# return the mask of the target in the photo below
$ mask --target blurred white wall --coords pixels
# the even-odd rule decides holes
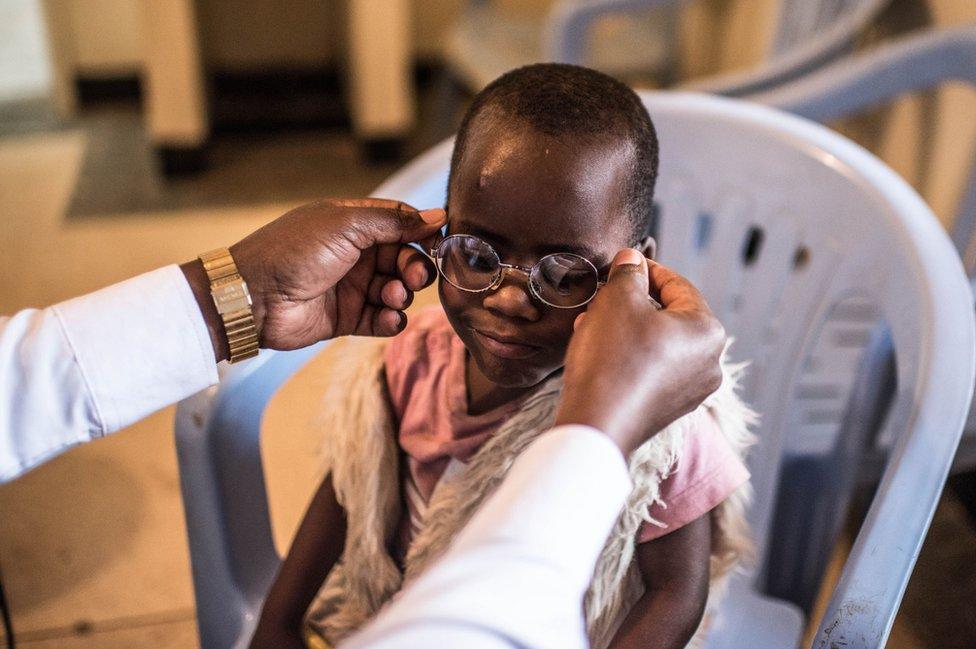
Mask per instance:
[[[0,0],[0,101],[10,101],[40,98],[48,94],[51,82],[50,66],[46,46],[46,36],[41,8],[38,0]]]

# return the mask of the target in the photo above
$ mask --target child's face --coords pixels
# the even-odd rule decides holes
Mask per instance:
[[[631,227],[622,207],[631,158],[630,150],[625,145],[561,142],[527,128],[487,136],[471,130],[464,158],[456,173],[448,207],[449,234],[472,234],[491,244],[503,262],[529,268],[550,252],[572,252],[591,260],[603,279],[615,252],[630,245]],[[530,294],[524,274],[508,273],[498,287],[478,294],[461,291],[442,280],[438,283],[440,298],[449,320],[483,374],[492,382],[507,387],[532,387],[561,367],[576,316],[586,307],[563,309],[550,307]]]

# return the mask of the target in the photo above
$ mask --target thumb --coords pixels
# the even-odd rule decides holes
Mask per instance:
[[[420,211],[404,202],[384,199],[369,198],[342,201],[343,206],[350,209],[354,229],[365,236],[364,247],[379,244],[408,243],[420,241],[432,237],[447,221],[445,210],[437,208]]]
[[[429,240],[447,223],[446,211],[442,208],[432,208],[405,215],[401,220],[401,234],[399,242],[404,244]]]
[[[649,285],[647,259],[637,249],[628,248],[620,251],[614,256],[607,284],[608,287],[619,287],[628,291],[632,291],[642,296],[648,295]]]

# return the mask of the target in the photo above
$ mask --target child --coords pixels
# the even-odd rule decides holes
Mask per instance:
[[[456,137],[448,186],[448,235],[434,245],[442,307],[417,314],[403,333],[385,345],[372,341],[356,342],[357,354],[333,379],[335,412],[325,442],[331,469],[314,498],[266,602],[252,646],[301,646],[303,618],[313,644],[332,646],[371,618],[388,599],[439,555],[505,473],[518,452],[551,425],[560,385],[560,372],[574,321],[597,291],[615,252],[636,245],[652,255],[653,240],[646,236],[657,169],[657,139],[649,116],[634,91],[603,74],[573,66],[540,63],[507,73],[477,95]],[[733,394],[734,377],[727,374],[723,387],[705,405],[660,433],[635,452],[630,461],[634,490],[598,562],[584,607],[593,647],[684,647],[700,625],[709,593],[746,550],[743,512],[749,476],[741,460],[751,414]]]

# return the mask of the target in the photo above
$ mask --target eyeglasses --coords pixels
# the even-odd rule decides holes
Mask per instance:
[[[525,275],[530,292],[535,298],[552,307],[565,309],[576,308],[588,303],[604,283],[600,281],[597,269],[587,258],[571,253],[556,253],[545,256],[530,268],[502,263],[498,254],[491,245],[477,237],[461,234],[446,236],[431,249],[429,254],[434,260],[439,273],[450,285],[462,291],[474,293],[484,292],[499,287],[506,272],[517,272]]]

